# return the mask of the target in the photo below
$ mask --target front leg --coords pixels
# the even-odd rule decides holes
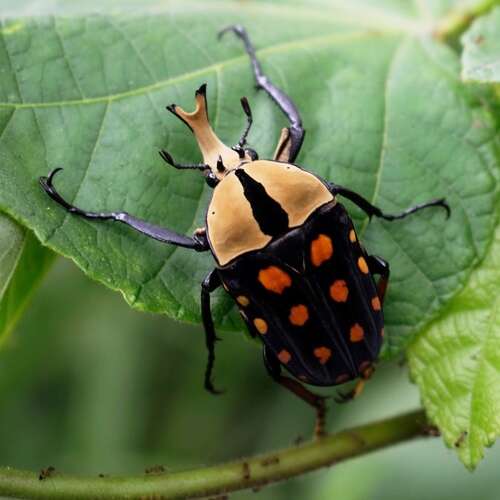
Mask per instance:
[[[208,241],[205,234],[196,234],[192,237],[185,236],[168,229],[157,226],[135,217],[125,212],[95,212],[85,211],[67,202],[54,187],[53,180],[55,176],[63,168],[57,168],[50,172],[48,177],[40,177],[39,181],[43,189],[50,197],[67,211],[75,215],[91,220],[111,220],[123,223],[131,227],[137,231],[149,237],[162,242],[199,251],[205,251],[209,249]]]
[[[379,208],[373,205],[367,200],[359,194],[344,187],[331,183],[329,183],[329,189],[333,195],[341,195],[353,202],[370,217],[375,216],[390,221],[401,219],[428,207],[440,207],[446,210],[448,219],[452,211],[444,198],[434,200],[411,207],[398,214],[386,214]]]
[[[281,161],[292,162],[296,159],[302,145],[305,133],[299,111],[289,96],[284,92],[273,84],[269,78],[263,74],[261,65],[256,56],[255,49],[249,38],[245,28],[240,25],[234,25],[226,28],[219,33],[219,37],[229,31],[231,31],[242,40],[246,51],[250,58],[255,79],[258,88],[264,90],[278,106],[288,119],[290,124],[288,128],[283,130],[278,146],[276,150],[274,159]]]

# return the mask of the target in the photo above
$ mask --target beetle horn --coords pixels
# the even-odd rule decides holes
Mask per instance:
[[[219,179],[223,177],[224,171],[218,170],[217,165],[221,158],[224,166],[229,169],[237,167],[241,162],[238,153],[224,144],[217,136],[213,130],[209,122],[206,97],[206,82],[196,91],[195,95],[196,109],[192,112],[187,112],[179,106],[175,104],[167,106],[167,109],[183,121],[191,130],[195,136],[203,156],[203,160],[205,164],[209,165],[214,173]]]

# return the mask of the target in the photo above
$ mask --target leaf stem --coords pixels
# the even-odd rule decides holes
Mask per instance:
[[[150,499],[168,499],[197,498],[261,486],[295,476],[404,441],[427,435],[428,425],[423,410],[418,410],[410,413],[346,430],[315,441],[273,452],[224,464],[185,471],[124,477],[82,477],[60,474],[56,472],[40,481],[38,473],[12,469],[8,467],[0,468],[0,495],[18,498],[43,499]]]
[[[435,37],[444,41],[454,41],[465,31],[474,20],[476,18],[486,13],[496,6],[500,4],[500,0],[479,0],[476,4],[454,10],[440,22],[435,31]]]

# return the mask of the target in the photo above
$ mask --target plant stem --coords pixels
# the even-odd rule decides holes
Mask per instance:
[[[292,477],[391,445],[425,435],[428,425],[423,410],[414,412],[346,430],[315,441],[225,464],[184,471],[124,477],[80,477],[60,474],[56,471],[42,481],[36,473],[0,467],[0,495],[18,498],[43,499],[168,499],[197,498],[225,493],[232,491],[258,487]]]
[[[438,39],[450,41],[456,40],[468,27],[474,19],[486,13],[496,6],[500,5],[500,0],[479,0],[475,5],[455,10],[445,17],[435,30],[435,35]]]

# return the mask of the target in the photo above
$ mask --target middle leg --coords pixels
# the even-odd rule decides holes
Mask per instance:
[[[220,277],[215,269],[206,276],[206,277],[202,283],[201,288],[201,302],[202,320],[205,332],[206,345],[208,352],[208,357],[204,379],[204,388],[209,392],[216,395],[222,392],[216,389],[211,381],[215,358],[215,343],[218,339],[216,335],[211,312],[210,299],[210,294],[218,288],[221,284]]]
[[[423,209],[431,207],[440,207],[446,210],[447,218],[449,218],[452,211],[444,198],[437,199],[411,207],[398,214],[385,214],[379,207],[375,206],[363,197],[357,193],[344,187],[331,183],[329,189],[333,195],[339,195],[343,196],[351,201],[367,214],[369,218],[375,216],[390,221],[402,219]]]

